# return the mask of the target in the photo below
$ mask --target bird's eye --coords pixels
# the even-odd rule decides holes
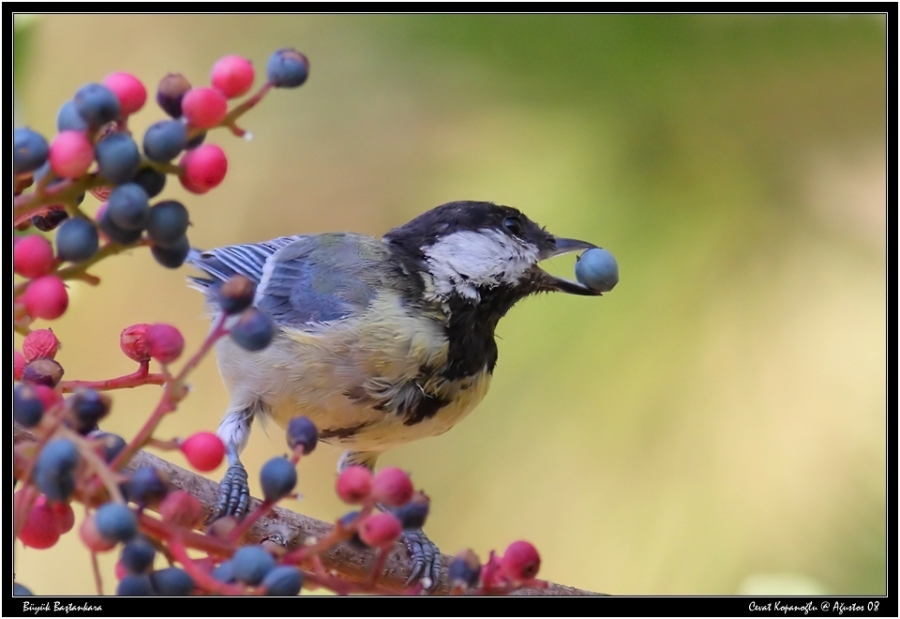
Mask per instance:
[[[522,223],[520,219],[516,217],[506,217],[503,221],[504,227],[512,234],[517,236],[521,234],[522,230]]]

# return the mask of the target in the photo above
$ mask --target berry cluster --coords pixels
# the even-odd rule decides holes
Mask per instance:
[[[132,458],[144,447],[180,452],[195,471],[208,472],[221,466],[226,447],[215,433],[200,431],[186,438],[159,439],[157,428],[188,394],[187,378],[217,341],[226,336],[249,352],[266,348],[276,330],[269,317],[253,306],[255,287],[249,279],[236,275],[216,291],[220,314],[202,345],[176,372],[172,366],[184,357],[185,340],[177,328],[168,324],[133,324],[120,332],[120,349],[138,368],[128,374],[100,381],[64,380],[64,369],[56,358],[62,346],[52,329],[32,329],[33,321],[58,319],[68,309],[67,279],[99,283],[87,270],[97,262],[128,248],[147,245],[161,266],[178,268],[188,256],[189,211],[178,201],[156,198],[164,191],[168,175],[175,175],[188,191],[200,195],[220,185],[228,170],[224,150],[206,141],[208,131],[221,127],[244,136],[235,121],[273,88],[294,88],[306,82],[310,65],[301,53],[288,49],[275,52],[266,64],[267,82],[245,101],[229,108],[229,100],[248,94],[256,77],[251,62],[239,56],[223,56],[212,68],[209,86],[192,86],[184,76],[172,72],[158,83],[155,100],[169,118],[151,125],[138,144],[128,128],[129,117],[144,108],[148,94],[141,80],[122,71],[82,87],[61,107],[57,119],[58,134],[49,141],[28,127],[14,132],[15,227],[14,269],[21,278],[15,288],[15,329],[25,337],[14,355],[15,480],[19,487],[14,496],[15,535],[27,548],[48,549],[75,526],[74,502],[86,508],[77,536],[92,554],[118,550],[117,595],[189,595],[194,593],[296,595],[304,588],[324,587],[342,594],[374,590],[389,551],[405,529],[421,529],[430,511],[429,496],[415,490],[407,473],[391,466],[375,474],[361,466],[348,466],[337,478],[336,494],[358,509],[339,518],[330,534],[290,552],[274,544],[245,545],[249,528],[296,489],[298,462],[317,447],[318,430],[307,417],[292,418],[286,430],[289,456],[272,458],[261,468],[259,480],[264,500],[241,521],[221,518],[200,534],[208,509],[193,494],[172,485],[164,472],[148,465],[127,470]],[[449,565],[453,591],[504,593],[522,586],[542,586],[535,578],[540,560],[532,545],[515,541],[500,558],[492,555],[483,567],[472,551],[465,551]],[[113,408],[112,390],[148,385],[162,386],[159,403],[131,441],[99,428]],[[323,569],[320,554],[344,542],[378,553],[370,582],[352,584]],[[88,192],[102,202],[91,218],[82,205]],[[16,582],[15,595],[32,595],[29,589]],[[159,554],[167,559],[169,567],[157,567]],[[401,591],[419,594],[423,583]],[[53,244],[39,232],[56,232]],[[102,580],[95,571],[99,594]]]

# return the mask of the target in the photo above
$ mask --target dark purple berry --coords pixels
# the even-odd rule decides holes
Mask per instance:
[[[238,549],[232,557],[235,577],[240,581],[252,585],[256,585],[260,583],[269,571],[275,567],[275,561],[271,554],[260,546],[245,546]]]
[[[276,501],[288,495],[294,488],[297,482],[297,475],[295,467],[287,458],[281,457],[276,457],[271,459],[262,467],[260,475],[260,480],[264,498],[269,501]]]
[[[187,209],[179,202],[172,200],[166,200],[151,207],[149,218],[146,228],[150,238],[156,246],[169,248],[178,245],[185,236],[189,222],[189,215]]]
[[[404,529],[422,529],[429,513],[430,505],[430,499],[423,493],[417,492],[409,502],[393,511],[394,515],[399,519]]]
[[[80,389],[68,399],[66,403],[71,412],[70,419],[75,430],[82,434],[86,434],[96,429],[98,422],[108,414],[110,407],[110,398],[93,389]]]
[[[126,485],[128,499],[140,506],[152,506],[158,503],[168,494],[169,486],[162,474],[152,467],[146,466],[135,469]]]
[[[185,125],[179,121],[172,120],[158,122],[150,126],[144,134],[143,143],[143,149],[146,156],[153,161],[162,162],[168,162],[175,158],[186,146],[187,136]]]
[[[48,142],[38,133],[28,128],[15,128],[14,133],[14,174],[20,174],[36,170],[47,161],[49,150]]]
[[[39,215],[32,217],[31,222],[38,230],[45,231],[51,231],[55,229],[64,221],[69,217],[68,213],[63,209],[50,209],[43,215]]]
[[[294,596],[300,593],[303,583],[303,576],[299,569],[293,566],[287,565],[282,565],[274,568],[266,575],[261,584],[266,590],[266,595],[273,596]]]
[[[111,502],[101,506],[95,513],[95,523],[98,533],[106,540],[110,542],[127,542],[137,534],[137,519],[133,511],[123,504]]]
[[[186,150],[190,150],[194,149],[204,143],[207,134],[206,130],[188,141],[186,145]]]
[[[61,365],[53,359],[39,358],[27,363],[23,370],[22,379],[25,382],[34,384],[45,385],[52,388],[58,384],[64,374],[64,371]]]
[[[274,336],[274,325],[269,317],[255,308],[250,308],[243,313],[230,332],[232,338],[240,347],[252,352],[262,350],[268,346]]]
[[[84,86],[77,91],[73,99],[75,108],[78,113],[91,128],[97,128],[105,124],[116,120],[120,111],[120,104],[117,97],[107,87],[93,83]]]
[[[116,589],[116,595],[123,596],[153,596],[157,594],[151,583],[149,576],[145,574],[135,575],[137,574],[127,574],[119,582]]]
[[[87,123],[79,114],[75,107],[74,102],[70,100],[63,104],[58,113],[57,120],[57,129],[61,132],[66,130],[85,131],[89,128]]]
[[[76,217],[64,221],[57,231],[56,238],[56,248],[58,258],[64,261],[79,262],[90,259],[96,252],[99,246],[99,234],[92,222],[84,218]]]
[[[190,594],[194,588],[194,581],[183,569],[175,567],[169,567],[154,572],[149,575],[154,588],[160,595],[177,596],[186,596]]]
[[[292,450],[299,445],[303,446],[305,455],[311,453],[317,445],[318,435],[317,429],[311,420],[304,416],[296,416],[291,419],[288,424],[286,433],[288,445]]]
[[[132,574],[141,574],[146,572],[151,569],[156,555],[156,549],[147,539],[142,536],[137,536],[129,541],[123,546],[120,559],[122,566]]]
[[[151,168],[146,167],[139,170],[132,180],[143,188],[147,194],[148,198],[152,198],[160,194],[166,185],[166,175]]]
[[[147,195],[141,186],[134,183],[127,183],[116,187],[110,192],[107,208],[105,212],[116,226],[124,230],[139,231],[144,229],[149,219],[149,207]]]
[[[245,276],[236,274],[223,284],[219,288],[217,297],[219,305],[226,314],[231,315],[239,313],[251,306],[255,295],[255,286],[251,280]]]
[[[167,114],[173,118],[178,118],[182,115],[181,102],[184,96],[191,86],[187,79],[181,74],[169,73],[159,83],[156,96],[157,103]]]
[[[15,422],[25,427],[33,427],[39,424],[42,418],[44,410],[43,405],[34,388],[29,385],[17,385],[14,391],[13,411]]]
[[[113,133],[96,144],[95,149],[95,156],[98,163],[99,175],[116,185],[120,185],[133,179],[138,170],[140,162],[140,153],[137,145],[131,137],[124,133]]]
[[[267,78],[270,83],[279,88],[292,88],[300,86],[306,81],[309,71],[309,61],[303,54],[293,49],[283,49],[274,53],[267,62]]]
[[[181,266],[188,256],[190,249],[190,244],[185,234],[176,243],[169,247],[163,247],[155,245],[151,246],[151,253],[156,261],[164,267],[173,269]]]
[[[460,586],[469,588],[477,585],[481,570],[481,564],[474,552],[470,550],[465,550],[456,556],[450,564],[448,570],[448,575],[451,582],[452,586]]]
[[[122,245],[129,245],[137,241],[142,237],[143,229],[131,230],[127,230],[120,227],[110,217],[108,205],[98,221],[98,225],[101,231],[111,240]]]

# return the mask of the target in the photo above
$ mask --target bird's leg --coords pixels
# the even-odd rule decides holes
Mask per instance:
[[[227,412],[216,432],[226,446],[226,455],[229,465],[225,475],[219,487],[219,494],[217,503],[206,523],[210,523],[225,516],[233,516],[239,520],[245,515],[249,499],[249,488],[247,471],[239,459],[239,454],[243,449],[247,442],[254,414],[251,408],[243,408]]]
[[[433,591],[438,585],[441,567],[441,554],[439,549],[426,535],[422,529],[404,529],[402,536],[403,540],[408,550],[413,567],[410,576],[405,585],[409,586],[418,581],[428,579],[426,591]],[[360,452],[346,451],[341,457],[338,464],[338,473],[350,465],[362,465],[374,471],[375,462],[380,454],[376,452]],[[396,513],[394,509],[378,503],[378,510],[390,513]]]

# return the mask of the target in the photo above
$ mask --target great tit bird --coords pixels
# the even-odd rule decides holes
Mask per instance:
[[[232,398],[217,432],[225,444],[229,465],[213,517],[245,515],[249,494],[247,474],[239,459],[255,418],[271,418],[283,428],[293,416],[305,415],[318,427],[320,440],[346,448],[337,467],[359,464],[373,468],[380,453],[392,447],[448,431],[473,410],[486,394],[499,355],[494,333],[498,322],[516,302],[536,292],[559,291],[582,295],[600,295],[597,290],[546,273],[537,263],[553,256],[596,247],[592,243],[553,236],[516,209],[488,202],[462,201],[441,205],[386,233],[381,239],[350,233],[301,235],[192,253],[187,261],[208,276],[191,278],[195,287],[201,289],[214,309],[218,285],[239,273],[256,283],[255,306],[272,318],[278,330],[270,346],[259,352],[247,352],[225,337],[216,346],[219,368]],[[414,563],[412,581],[424,576],[438,584],[440,552],[420,530],[403,534]]]

